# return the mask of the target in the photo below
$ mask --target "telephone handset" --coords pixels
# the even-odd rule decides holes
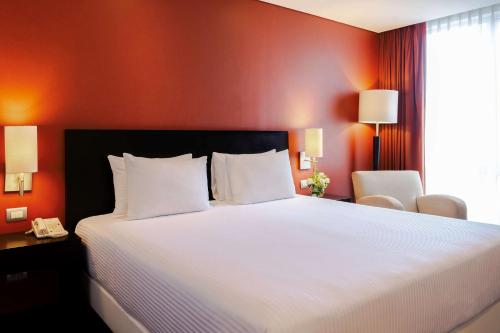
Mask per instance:
[[[25,233],[28,234],[33,232],[37,238],[44,238],[48,237],[55,238],[67,236],[68,232],[64,229],[60,222],[58,218],[51,218],[47,219],[37,218],[32,221],[32,229]]]

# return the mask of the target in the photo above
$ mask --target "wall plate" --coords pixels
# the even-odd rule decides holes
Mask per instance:
[[[19,189],[18,174],[7,174],[6,172],[5,177],[5,183],[4,192],[19,192]],[[32,174],[30,173],[25,173],[24,176],[24,191],[31,191],[32,189]]]
[[[306,156],[305,152],[299,152],[299,169],[302,170],[307,170],[311,169],[311,160],[310,158]]]
[[[27,207],[19,207],[17,208],[8,208],[6,211],[6,221],[8,222],[12,222],[23,221],[27,219]]]

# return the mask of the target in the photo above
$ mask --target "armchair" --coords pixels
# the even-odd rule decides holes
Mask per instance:
[[[372,206],[429,214],[461,219],[467,219],[467,210],[465,202],[458,198],[447,195],[424,195],[422,185],[418,171],[358,171],[352,173],[353,184],[356,203]]]

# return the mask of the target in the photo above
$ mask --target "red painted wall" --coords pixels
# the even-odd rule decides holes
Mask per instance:
[[[86,0],[82,1],[48,0],[43,1],[17,0],[0,2],[0,147],[0,163],[4,163],[3,125],[39,125],[39,172],[34,175],[34,190],[21,198],[15,193],[0,193],[0,233],[27,229],[28,223],[6,224],[4,213],[7,207],[28,206],[29,218],[38,217],[64,216],[64,183],[63,128],[192,129],[238,129],[289,130],[294,161],[297,151],[303,149],[302,129],[308,127],[323,127],[325,132],[325,155],[319,167],[330,175],[333,182],[328,193],[350,194],[350,171],[369,167],[371,128],[356,123],[357,115],[357,91],[375,86],[377,70],[377,37],[374,33],[253,0]],[[310,173],[297,171],[293,171],[296,182]],[[0,184],[3,189],[3,165]]]

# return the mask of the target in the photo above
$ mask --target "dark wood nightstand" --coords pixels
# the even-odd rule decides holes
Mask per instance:
[[[331,194],[326,194],[322,197],[325,199],[328,199],[333,200],[345,202],[352,202],[352,197],[350,196],[335,195]]]
[[[85,299],[82,277],[84,258],[83,248],[79,237],[73,234],[60,238],[53,238],[38,239],[34,236],[21,233],[0,235],[0,327],[14,327],[24,332],[31,328],[43,329],[44,327],[53,332],[71,331],[78,332],[85,327],[89,329],[88,324],[93,314]],[[78,325],[75,330],[69,329],[68,326]]]

